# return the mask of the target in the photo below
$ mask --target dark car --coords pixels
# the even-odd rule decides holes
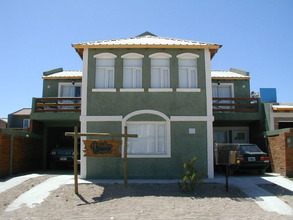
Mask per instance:
[[[257,145],[253,144],[239,144],[240,154],[240,163],[238,169],[241,170],[252,170],[257,171],[262,174],[263,174],[268,167],[269,165],[269,158],[267,154],[261,150],[260,149]]]
[[[221,166],[229,165],[232,170],[237,171],[235,170],[244,171],[255,171],[261,174],[263,174],[269,165],[269,159],[268,154],[264,152],[255,144],[231,143],[216,143],[214,148],[215,164]]]
[[[71,167],[73,166],[74,154],[74,150],[73,148],[59,147],[51,150],[50,155],[50,165],[51,169],[54,169],[58,167]]]

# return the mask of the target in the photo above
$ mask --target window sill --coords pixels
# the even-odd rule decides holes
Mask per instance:
[[[169,155],[134,155],[128,154],[127,157],[130,158],[171,158],[171,156]],[[124,158],[123,154],[122,157],[123,158]]]
[[[151,92],[173,92],[173,89],[171,88],[149,88],[148,91]]]
[[[94,88],[93,87],[92,92],[116,92],[117,90],[113,88]]]
[[[121,87],[120,92],[144,92],[144,88],[122,88]]]
[[[177,87],[176,92],[201,92],[201,89],[199,88],[178,88]]]

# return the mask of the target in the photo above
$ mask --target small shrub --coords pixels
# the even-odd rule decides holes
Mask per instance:
[[[197,170],[196,171],[195,165],[196,157],[192,157],[187,163],[183,163],[184,173],[183,178],[182,176],[182,181],[183,182],[179,183],[179,187],[184,191],[182,192],[188,193],[193,192],[198,184],[202,183],[204,180],[204,178],[202,174]]]

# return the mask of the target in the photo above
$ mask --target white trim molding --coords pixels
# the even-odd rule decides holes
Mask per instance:
[[[201,92],[201,89],[199,88],[178,88],[177,87],[176,92]]]
[[[118,57],[114,54],[110,53],[101,53],[94,55],[94,58],[105,58],[103,59],[110,58],[116,58]]]
[[[123,117],[121,116],[80,116],[80,121],[91,122],[107,121],[122,121]]]
[[[211,69],[210,62],[211,58],[209,49],[205,49],[204,52],[205,66],[206,86],[206,102],[207,116],[213,116],[212,96]],[[208,174],[208,178],[214,178],[214,164],[213,145],[213,125],[212,121],[207,121],[207,160]]]
[[[93,87],[92,92],[115,92],[118,91],[114,88],[94,88]]]
[[[127,53],[123,55],[122,54],[121,58],[126,59],[134,59],[143,58],[144,56],[144,55],[137,53]]]
[[[158,111],[152,110],[140,110],[132,112],[124,117],[122,121],[122,129],[124,132],[124,126],[126,126],[128,120],[133,117],[138,115],[145,114],[149,114],[156,115],[164,119],[166,123],[167,135],[167,148],[166,146],[167,151],[165,155],[128,155],[129,158],[170,158],[171,156],[171,127],[170,118],[163,113]],[[124,144],[123,142],[121,152],[124,152]],[[123,153],[122,156],[123,157],[124,157]],[[124,138],[123,141],[124,142]]]
[[[197,122],[198,121],[204,121],[213,122],[214,120],[214,116],[171,116],[170,119],[172,122],[189,121]]]
[[[119,91],[122,92],[144,92],[144,88],[120,88]]]
[[[195,59],[199,58],[199,55],[192,53],[183,53],[176,56],[176,57],[180,59]]]
[[[156,58],[154,59],[159,58],[170,58],[173,56],[167,53],[163,53],[159,52],[158,53],[154,53],[150,55],[149,54],[149,58]]]
[[[173,92],[173,89],[171,88],[150,88],[149,87],[148,92]]]

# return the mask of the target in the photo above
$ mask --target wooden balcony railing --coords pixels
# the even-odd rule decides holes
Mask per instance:
[[[81,98],[65,98],[55,97],[52,97],[48,98],[35,98],[35,112],[76,112],[81,110]]]
[[[216,112],[258,112],[259,110],[259,99],[257,98],[213,98],[213,111]]]

